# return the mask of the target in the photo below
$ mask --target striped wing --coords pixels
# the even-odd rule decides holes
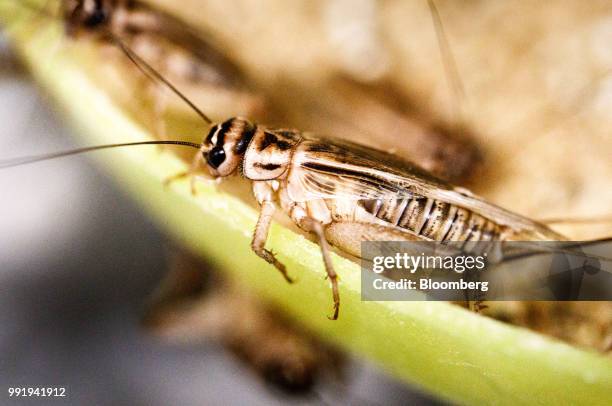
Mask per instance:
[[[305,200],[325,198],[342,198],[358,200],[367,199],[388,199],[411,198],[418,196],[426,196],[425,191],[434,188],[450,189],[449,185],[439,180],[415,165],[383,152],[341,140],[312,137],[308,135],[304,139],[293,156],[293,163],[299,176],[300,184],[310,197]]]
[[[393,155],[359,145],[334,139],[315,137],[307,135],[294,154],[291,183],[299,185],[291,196],[295,201],[305,201],[319,199],[345,199],[360,200],[379,199],[430,198],[458,206],[479,214],[501,225],[505,225],[517,231],[524,230],[539,232],[545,237],[556,234],[545,226],[488,202],[479,197],[436,178],[422,169]]]

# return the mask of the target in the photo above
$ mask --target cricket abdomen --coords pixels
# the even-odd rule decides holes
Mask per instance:
[[[424,239],[436,241],[486,241],[497,240],[501,238],[503,228],[494,222],[474,212],[443,201],[421,197],[412,197],[414,198],[384,200],[380,199],[374,200],[361,200],[357,203],[368,213],[374,217],[387,223],[391,226],[402,228]]]

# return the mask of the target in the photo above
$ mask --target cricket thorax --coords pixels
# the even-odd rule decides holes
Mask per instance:
[[[248,179],[256,181],[271,180],[278,180],[286,177],[288,171],[292,163],[292,156],[295,149],[299,144],[302,138],[298,131],[288,130],[270,130],[264,127],[257,126],[253,136],[246,149],[243,161],[243,175]]]

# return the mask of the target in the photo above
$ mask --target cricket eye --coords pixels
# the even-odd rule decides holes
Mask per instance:
[[[97,8],[84,20],[84,25],[89,28],[93,28],[105,22],[106,18],[107,18],[106,13],[102,8]]]
[[[225,151],[220,147],[214,147],[214,148],[210,150],[206,157],[208,164],[212,167],[216,169],[223,163],[226,157]]]

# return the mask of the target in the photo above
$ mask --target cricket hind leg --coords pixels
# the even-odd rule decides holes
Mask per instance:
[[[320,222],[309,217],[303,217],[300,226],[307,230],[309,230],[317,236],[319,247],[320,245],[323,260],[326,272],[331,284],[333,301],[333,314],[327,317],[331,320],[338,320],[340,301],[338,283],[338,276],[334,269],[330,253],[330,246],[326,238],[324,225]]]
[[[351,221],[339,221],[332,223],[325,228],[326,242],[330,243],[344,252],[351,254],[358,258],[369,260],[371,257],[364,256],[367,254],[361,252],[361,243],[365,241],[377,241],[416,242],[421,241],[418,236],[412,233],[394,228],[376,224],[366,223]],[[480,295],[474,297],[466,291],[463,303],[477,313],[489,307],[484,304],[485,298]],[[463,304],[460,299],[456,304]]]
[[[261,210],[255,229],[251,245],[252,250],[260,257],[278,269],[288,283],[293,283],[293,279],[288,274],[285,265],[276,259],[275,253],[265,248],[265,244],[267,240],[272,219],[277,207],[272,201],[267,200],[262,202],[261,206]]]

